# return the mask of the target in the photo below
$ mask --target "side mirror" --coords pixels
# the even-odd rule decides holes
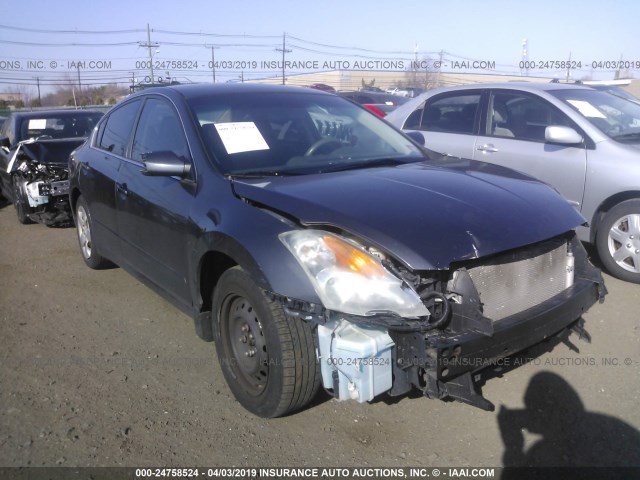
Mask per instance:
[[[424,146],[425,144],[425,139],[422,133],[417,131],[412,131],[408,132],[405,132],[407,136],[413,140],[420,145]]]
[[[189,174],[192,166],[174,153],[175,152],[168,151],[160,151],[147,154],[143,158],[145,169],[141,171],[143,175],[150,176],[177,176],[183,178]]]
[[[545,142],[570,145],[579,144],[583,142],[583,138],[577,131],[570,127],[562,126],[548,126],[545,130]]]

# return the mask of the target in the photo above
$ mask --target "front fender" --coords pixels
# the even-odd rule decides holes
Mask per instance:
[[[271,212],[244,202],[238,202],[235,213],[222,214],[218,211],[209,211],[206,215],[206,227],[193,246],[192,255],[192,271],[189,277],[191,282],[190,289],[193,294],[193,305],[197,314],[207,309],[208,305],[206,295],[212,292],[202,292],[202,283],[206,275],[204,269],[213,267],[205,260],[213,254],[215,259],[219,259],[223,269],[216,271],[216,277],[223,273],[224,269],[234,265],[239,265],[246,270],[259,287],[282,296],[317,304],[321,303],[313,287],[299,264],[278,238],[279,233],[298,228],[295,224]],[[214,278],[213,285],[218,278]]]

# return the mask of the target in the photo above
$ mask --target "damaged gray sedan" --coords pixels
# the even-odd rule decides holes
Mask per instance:
[[[127,98],[102,119],[88,141],[70,155],[70,200],[76,221],[81,254],[88,267],[98,269],[115,262],[193,318],[198,336],[215,343],[222,371],[235,398],[252,413],[266,418],[284,415],[308,405],[321,385],[337,399],[365,402],[380,396],[398,396],[417,389],[429,398],[454,399],[489,411],[495,407],[477,391],[477,375],[489,364],[552,337],[576,330],[586,337],[580,316],[606,293],[599,270],[591,265],[573,229],[586,222],[556,191],[530,177],[499,166],[465,159],[454,160],[429,152],[372,113],[340,97],[312,89],[245,84],[239,85],[186,85],[144,90]]]
[[[46,110],[48,111],[15,112],[5,122],[0,131],[0,194],[15,206],[18,219],[23,224],[35,222],[51,225],[62,225],[71,223],[72,218],[68,200],[69,187],[67,161],[70,153],[83,143],[97,122],[102,116],[102,112],[83,110]]]

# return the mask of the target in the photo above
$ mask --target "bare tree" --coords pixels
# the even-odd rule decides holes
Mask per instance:
[[[54,92],[43,97],[42,102],[43,105],[52,107],[59,106],[98,106],[115,104],[117,100],[128,93],[127,87],[119,87],[116,83],[101,86],[91,87],[87,86],[79,90],[76,82],[68,74],[65,84],[58,86]]]
[[[31,86],[27,85],[14,85],[16,86],[11,88],[9,93],[15,93],[18,98],[15,104],[16,107],[21,108],[25,106],[31,105],[33,98],[33,91]]]
[[[436,68],[437,62],[430,57],[425,56],[421,59],[412,61],[407,69],[406,69],[404,86],[409,87],[422,88],[426,90],[437,87],[439,84],[439,68]]]

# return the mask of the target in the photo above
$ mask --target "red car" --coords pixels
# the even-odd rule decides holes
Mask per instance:
[[[332,87],[328,85],[320,83],[316,83],[308,86],[308,88],[311,88],[320,90],[331,93],[335,93],[336,92],[335,88]]]

